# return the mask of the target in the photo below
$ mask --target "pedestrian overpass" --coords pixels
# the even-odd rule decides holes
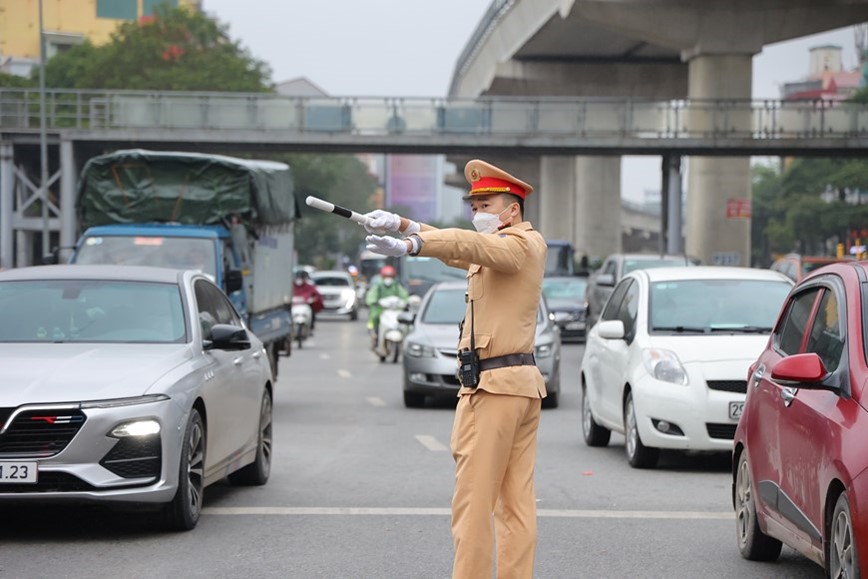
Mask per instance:
[[[27,89],[0,89],[0,268],[34,264],[31,235],[43,229],[45,221],[40,215],[43,199],[49,208],[48,227],[59,234],[59,246],[69,247],[75,240],[75,187],[78,171],[87,159],[108,150],[133,147],[224,152],[255,151],[261,155],[281,151],[335,153],[365,152],[530,157],[566,155],[608,156],[627,155],[702,156],[796,155],[861,156],[868,152],[868,105],[851,103],[756,101],[732,99],[628,99],[547,97],[419,98],[315,97],[305,98],[255,93],[96,91],[50,90],[45,92],[45,128],[51,166],[44,188],[40,182],[39,159],[42,107],[39,91]]]

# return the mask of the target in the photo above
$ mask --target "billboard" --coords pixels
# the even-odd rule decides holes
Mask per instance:
[[[442,158],[434,155],[387,155],[384,179],[385,183],[385,207],[403,214],[417,221],[428,222],[438,220],[438,198],[442,182],[441,167]]]

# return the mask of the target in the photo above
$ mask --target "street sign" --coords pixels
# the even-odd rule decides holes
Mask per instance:
[[[750,198],[732,198],[727,199],[726,208],[726,219],[749,219],[752,215],[752,207]]]
[[[712,265],[723,266],[741,266],[741,254],[737,252],[717,252],[712,254]]]

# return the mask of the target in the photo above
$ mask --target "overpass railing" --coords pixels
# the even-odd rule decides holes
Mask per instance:
[[[435,98],[291,97],[269,94],[51,90],[46,92],[46,114],[48,130],[76,129],[93,131],[146,130],[190,131],[201,130],[231,132],[243,131],[360,136],[426,135],[508,136],[516,138],[563,137],[665,139],[800,139],[868,136],[868,104],[826,101],[652,100],[617,99],[499,98],[468,100]],[[40,93],[29,89],[0,89],[0,131],[38,130],[40,121]]]

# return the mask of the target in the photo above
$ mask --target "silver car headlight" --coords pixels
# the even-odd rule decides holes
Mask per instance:
[[[553,353],[554,348],[550,342],[546,344],[540,344],[535,347],[535,358],[543,358],[550,357]]]
[[[642,351],[643,364],[648,373],[656,379],[663,381],[681,385],[685,385],[688,383],[687,374],[676,354],[670,350],[654,348],[647,348]]]
[[[150,436],[159,433],[161,429],[159,422],[153,419],[143,419],[128,422],[118,425],[109,432],[109,436],[117,438],[138,437]]]
[[[433,348],[416,342],[406,342],[405,354],[412,357],[434,357],[435,353]]]

